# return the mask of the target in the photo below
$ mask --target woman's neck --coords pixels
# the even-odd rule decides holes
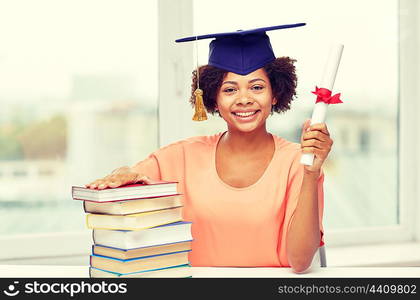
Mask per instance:
[[[243,132],[235,130],[228,129],[227,133],[223,136],[220,142],[231,151],[237,153],[257,153],[259,150],[267,148],[267,144],[273,143],[273,139],[271,134],[267,132],[265,127],[261,127],[260,129],[257,129],[251,132]]]

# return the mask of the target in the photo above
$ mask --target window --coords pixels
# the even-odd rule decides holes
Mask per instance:
[[[361,129],[360,132],[360,137],[359,141],[360,147],[360,152],[365,153],[369,152],[370,145],[369,131],[365,129]]]
[[[334,90],[341,93],[344,104],[332,106],[326,120],[335,142],[326,167],[324,226],[328,245],[409,240],[416,225],[418,239],[420,235],[419,222],[414,221],[420,212],[415,202],[418,179],[412,157],[416,157],[417,111],[403,101],[417,99],[418,52],[416,19],[420,11],[410,0],[371,1],[295,0],[263,0],[251,5],[246,1],[163,0],[155,1],[88,1],[19,0],[0,4],[0,32],[3,44],[0,54],[0,100],[3,105],[0,114],[0,217],[6,226],[0,227],[0,238],[3,246],[0,257],[34,255],[33,249],[24,251],[30,237],[39,242],[31,245],[40,247],[39,256],[57,255],[57,251],[44,246],[60,241],[60,253],[74,254],[83,244],[89,252],[90,231],[86,230],[81,204],[71,200],[69,187],[73,184],[82,184],[104,175],[116,167],[136,162],[160,146],[185,137],[214,133],[225,129],[225,123],[215,116],[202,123],[191,122],[193,111],[188,103],[191,72],[195,67],[194,44],[177,45],[172,41],[184,36],[307,21],[308,26],[291,31],[280,31],[270,34],[274,50],[278,56],[287,55],[297,59],[298,97],[287,114],[272,116],[267,124],[270,131],[292,141],[298,142],[301,124],[311,115],[314,99],[310,92],[320,79],[330,42],[335,40],[344,44],[345,48]],[[198,42],[199,64],[206,64],[208,41]],[[47,233],[50,243],[40,238],[40,233]],[[80,231],[86,233],[87,240],[80,240]],[[255,14],[256,6],[265,13]],[[368,146],[362,152],[362,142]]]
[[[141,159],[158,147],[157,116],[157,52],[158,46],[157,1],[90,1],[18,0],[0,2],[0,34],[2,41],[0,52],[0,99],[2,106],[0,113],[0,171],[1,175],[0,196],[0,237],[14,237],[23,234],[42,234],[86,230],[82,203],[71,199],[71,185],[82,185],[107,174],[117,167],[132,164]]]

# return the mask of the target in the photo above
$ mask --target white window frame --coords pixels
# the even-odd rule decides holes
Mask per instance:
[[[418,42],[419,25],[415,20],[420,13],[417,1],[407,0],[399,0],[399,7],[399,73],[398,142],[398,174],[399,220],[401,224],[394,226],[365,228],[344,230],[332,230],[326,234],[326,244],[332,246],[339,246],[363,244],[398,243],[419,241],[420,227],[416,220],[420,214],[420,207],[418,203],[419,196],[417,186],[419,182],[418,171],[420,167],[420,162],[417,158],[419,147],[420,134],[416,128],[416,119],[420,111],[416,101],[419,94],[419,87],[415,79],[419,73]],[[417,23],[417,27],[412,25]]]
[[[420,36],[420,24],[415,21],[420,14],[420,7],[415,0],[400,0],[400,61],[399,128],[399,173],[400,225],[396,226],[333,231],[326,228],[325,238],[327,247],[339,246],[344,250],[348,246],[397,243],[412,243],[420,241],[420,200],[418,187],[420,183],[418,172],[420,168],[420,159],[416,158],[419,152],[420,130],[415,130],[419,127],[416,118],[420,113],[420,106],[416,102],[420,94],[417,80],[420,70],[418,53]],[[193,46],[189,43],[176,45],[173,40],[181,36],[187,36],[193,32],[193,0],[159,0],[158,16],[159,33],[159,142],[161,146],[192,135],[191,115],[192,110],[188,103],[190,89],[191,71],[194,67],[193,56]],[[92,243],[91,230],[84,231],[59,233],[31,234],[0,237],[1,250],[0,255],[0,262],[15,259],[89,255]],[[408,34],[410,38],[405,39]]]

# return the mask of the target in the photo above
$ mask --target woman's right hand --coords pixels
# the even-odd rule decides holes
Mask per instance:
[[[153,183],[153,181],[145,175],[140,173],[136,172],[129,167],[125,166],[119,168],[115,170],[110,174],[102,178],[96,180],[90,183],[85,185],[86,188],[97,189],[101,190],[107,188],[115,188],[117,187],[140,182],[147,184]]]

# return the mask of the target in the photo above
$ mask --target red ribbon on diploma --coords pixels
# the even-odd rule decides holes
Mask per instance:
[[[316,103],[321,102],[323,102],[327,104],[334,104],[343,103],[340,99],[340,93],[338,93],[332,96],[331,97],[332,93],[329,89],[315,87],[315,91],[312,91],[313,94],[317,95]]]

